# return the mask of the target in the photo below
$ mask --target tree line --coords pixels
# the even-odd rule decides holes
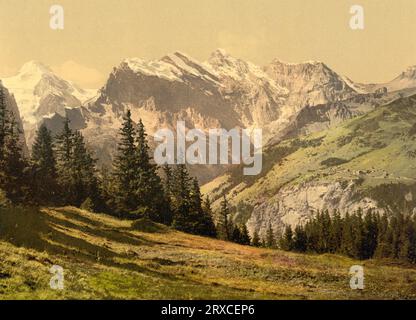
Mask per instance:
[[[172,226],[178,230],[194,234],[214,237],[218,236],[215,215],[212,210],[209,198],[203,199],[197,179],[190,175],[185,165],[165,165],[161,168],[154,163],[150,153],[146,132],[141,120],[135,125],[128,110],[123,118],[116,155],[111,170],[97,170],[96,160],[88,149],[83,136],[79,131],[70,129],[70,120],[65,119],[62,131],[55,136],[43,125],[38,129],[30,156],[24,155],[22,143],[19,136],[20,132],[11,112],[7,109],[3,88],[0,86],[0,205],[13,204],[55,206],[75,206],[92,211],[111,214],[124,219],[136,219],[144,217],[156,222]],[[233,230],[234,238],[241,242],[241,235]],[[232,239],[232,234],[223,239]]]
[[[336,210],[332,215],[327,210],[316,213],[313,218],[304,224],[296,226],[293,231],[290,226],[286,226],[285,230],[279,240],[280,248],[288,251],[322,253],[334,253],[346,255],[355,259],[387,258],[398,259],[412,263],[416,263],[416,216],[412,214],[399,212],[389,215],[370,210],[364,213],[361,208],[351,214],[347,213],[343,216]]]

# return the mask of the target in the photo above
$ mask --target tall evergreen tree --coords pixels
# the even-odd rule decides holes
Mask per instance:
[[[221,239],[226,240],[230,240],[231,238],[231,224],[229,220],[230,212],[228,202],[225,195],[223,195],[223,198],[220,205],[220,209],[217,224],[217,229],[218,235]]]
[[[58,194],[56,161],[53,149],[53,139],[50,131],[43,125],[38,129],[34,143],[32,147],[31,164],[32,169],[31,171],[32,181],[31,183],[33,190],[35,201],[44,204],[49,204],[47,203],[55,204],[57,201]]]
[[[241,244],[246,245],[250,245],[251,241],[251,240],[246,224],[242,224],[240,231],[241,231]]]
[[[120,132],[120,141],[118,145],[116,158],[114,162],[114,174],[116,187],[115,202],[116,206],[115,211],[121,216],[126,216],[137,210],[139,202],[137,198],[136,188],[137,186],[137,155],[135,142],[136,132],[130,111],[129,109],[123,119],[124,120]]]
[[[300,252],[305,252],[307,248],[307,237],[303,227],[299,225],[295,227],[295,229],[293,239],[293,250]]]
[[[27,194],[27,181],[26,172],[27,162],[23,155],[20,139],[20,131],[12,115],[7,122],[4,140],[4,144],[1,151],[2,155],[0,162],[0,166],[1,170],[0,175],[0,189],[4,190],[8,199],[16,203],[26,200]]]
[[[280,248],[284,250],[293,250],[293,233],[292,229],[290,225],[286,225],[285,228],[284,232],[279,242],[280,242]],[[271,225],[270,223],[268,231],[272,234],[273,230],[271,229]]]
[[[74,184],[74,205],[79,206],[86,201],[90,202],[89,209],[97,210],[96,209],[101,201],[99,191],[99,184],[97,176],[97,171],[95,167],[96,161],[87,149],[83,136],[79,131],[76,131],[73,136],[72,169],[72,180]]]
[[[173,206],[174,210],[173,219],[173,226],[177,229],[186,232],[192,233],[195,227],[191,216],[191,184],[192,180],[189,175],[187,168],[184,164],[179,164],[175,166],[173,174]]]
[[[276,247],[276,240],[275,235],[273,230],[272,225],[273,224],[269,223],[268,228],[266,232],[266,246],[270,248],[272,248]]]
[[[7,134],[8,118],[8,112],[6,104],[6,101],[4,89],[0,80],[0,152],[0,161],[3,157],[3,150],[5,142],[6,132]]]
[[[76,191],[74,182],[73,177],[73,157],[74,135],[73,131],[70,128],[70,122],[68,118],[65,118],[63,125],[63,129],[56,137],[55,143],[57,166],[58,178],[58,182],[61,192],[60,199],[62,204],[66,205],[69,204],[75,204],[74,195]]]
[[[233,225],[232,228],[230,239],[230,241],[240,244],[242,244],[242,236],[240,228],[236,225]]]
[[[252,246],[256,247],[260,247],[261,245],[261,243],[259,235],[257,230],[255,230],[253,234],[252,242]]]
[[[378,258],[387,258],[392,257],[393,252],[392,245],[392,241],[393,241],[392,237],[391,228],[390,229],[388,218],[386,214],[383,214],[382,216],[378,218],[378,230],[379,230],[377,238],[377,246],[375,252],[375,257]]]
[[[145,215],[154,221],[169,224],[173,221],[172,220],[169,204],[165,196],[161,180],[157,173],[158,167],[153,163],[149,153],[149,148],[145,129],[141,119],[140,118],[137,129],[136,169],[136,183],[135,187],[136,191],[136,195],[138,202],[138,207],[139,211],[144,211]]]
[[[199,234],[204,235],[211,237],[216,237],[217,235],[216,227],[214,222],[213,213],[211,206],[211,203],[209,197],[207,196],[203,202],[202,209],[201,229]]]
[[[339,211],[335,210],[335,211],[332,218],[331,228],[329,234],[329,252],[333,253],[338,252],[340,252],[341,248],[342,234],[342,219],[340,214]]]
[[[354,242],[354,229],[353,220],[348,212],[347,212],[344,218],[344,221],[342,231],[342,239],[341,252],[346,255],[352,257],[355,255]]]

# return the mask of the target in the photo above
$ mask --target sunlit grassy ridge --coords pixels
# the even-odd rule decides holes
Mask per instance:
[[[248,247],[212,239],[184,234],[163,226],[143,221],[136,223],[133,229],[131,221],[121,221],[105,215],[89,213],[73,207],[49,209],[0,209],[0,299],[225,299],[324,299],[401,298],[416,298],[416,270],[410,266],[380,264],[373,261],[360,262],[334,255],[304,255],[273,250]],[[349,267],[356,264],[365,266],[365,291],[356,291],[349,289]],[[60,292],[49,288],[50,276],[49,269],[54,264],[62,266],[65,271],[65,289]]]

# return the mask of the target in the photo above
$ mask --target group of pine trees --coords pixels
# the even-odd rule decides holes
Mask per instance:
[[[285,250],[301,252],[330,253],[339,253],[358,259],[383,258],[391,258],[416,263],[416,215],[401,213],[395,213],[388,216],[371,210],[365,213],[360,209],[353,213],[341,216],[339,212],[334,212],[331,216],[328,211],[318,212],[313,218],[303,225],[296,226],[294,230],[288,225],[279,241],[280,247]]]
[[[23,156],[23,152],[20,137],[20,131],[13,115],[6,107],[6,98],[4,89],[0,84],[0,202],[5,203],[9,201],[17,202],[24,201],[26,193],[27,169],[27,163]]]
[[[240,226],[233,223],[231,217],[231,213],[229,205],[225,195],[224,195],[220,205],[220,209],[218,215],[216,223],[218,235],[219,238],[227,241],[231,241],[239,244],[246,245],[251,245],[251,239],[247,228],[245,224],[243,224]]]
[[[130,110],[126,113],[120,132],[120,140],[111,172],[97,170],[96,161],[90,153],[80,132],[71,130],[69,119],[64,120],[62,132],[55,136],[45,126],[41,126],[37,132],[30,156],[24,156],[19,130],[11,112],[7,111],[4,91],[0,85],[0,204],[6,200],[14,204],[49,205],[71,205],[94,211],[104,212],[128,219],[134,219],[145,217],[157,222],[172,226],[179,230],[190,233],[214,237],[217,235],[211,205],[208,198],[203,201],[198,181],[190,176],[185,165],[170,166],[166,165],[161,171],[151,158],[145,129],[141,121],[136,125],[132,120]],[[158,174],[163,171],[163,180]]]

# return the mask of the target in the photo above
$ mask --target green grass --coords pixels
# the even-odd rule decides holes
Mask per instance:
[[[149,230],[141,220],[139,229],[129,221],[123,221],[101,214],[95,214],[70,207],[37,209],[33,208],[0,209],[0,299],[388,299],[416,299],[416,268],[391,262],[359,261],[336,255],[309,255],[243,246],[212,239],[185,234],[151,223]],[[362,291],[351,290],[349,286],[349,267],[358,264],[365,266],[366,288]],[[54,264],[62,266],[65,272],[65,289],[61,291],[52,290],[49,286],[50,276],[49,269]]]

